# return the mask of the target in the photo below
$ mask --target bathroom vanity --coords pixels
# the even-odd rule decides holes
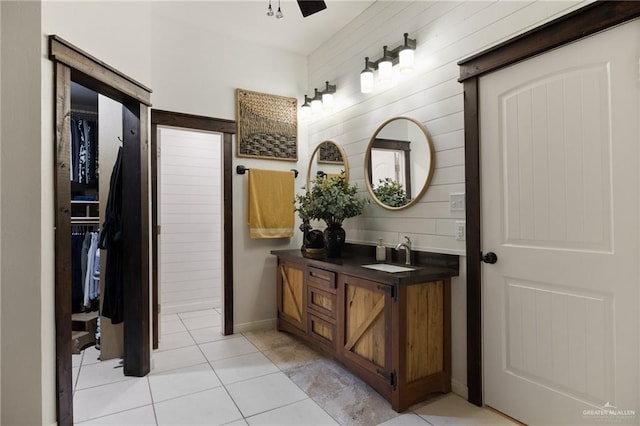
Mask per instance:
[[[373,253],[353,252],[336,259],[318,259],[306,257],[300,250],[275,250],[270,253],[278,257],[277,280],[278,329],[298,336],[311,346],[328,354],[370,385],[391,402],[392,408],[399,412],[435,393],[451,391],[451,351],[450,286],[451,276],[458,276],[458,256],[435,255],[421,260],[408,271],[390,273],[365,267],[375,263]]]

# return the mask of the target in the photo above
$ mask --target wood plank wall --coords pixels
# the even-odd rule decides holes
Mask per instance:
[[[487,2],[483,1],[453,2],[403,2],[377,2],[327,43],[310,55],[309,62],[309,93],[313,93],[313,87],[321,87],[327,79],[337,86],[337,112],[309,122],[310,151],[323,140],[333,139],[343,146],[348,156],[351,178],[365,195],[364,170],[364,155],[370,138],[377,127],[388,118],[401,115],[413,117],[425,124],[432,137],[436,152],[436,168],[430,188],[416,206],[399,212],[389,212],[373,204],[367,207],[364,216],[347,220],[345,224],[348,241],[374,244],[380,236],[388,245],[403,241],[404,234],[410,236],[416,249],[459,254],[465,254],[465,242],[455,240],[456,221],[465,221],[465,212],[451,212],[449,208],[449,193],[464,192],[464,155],[463,88],[458,82],[459,72],[457,61],[585,4],[587,2]],[[359,91],[359,75],[364,66],[364,56],[377,59],[381,56],[383,44],[393,48],[400,45],[404,31],[417,40],[416,71],[387,90],[364,94]]]
[[[163,314],[221,307],[222,259],[222,135],[191,132],[176,129],[160,128],[160,216],[161,302]]]

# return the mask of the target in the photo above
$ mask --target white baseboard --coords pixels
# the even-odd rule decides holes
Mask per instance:
[[[250,322],[238,324],[234,324],[234,333],[240,333],[250,331],[268,329],[275,329],[277,320],[274,318],[265,320]]]
[[[451,380],[452,392],[460,396],[466,400],[468,400],[468,387],[464,384],[457,380],[452,378]]]

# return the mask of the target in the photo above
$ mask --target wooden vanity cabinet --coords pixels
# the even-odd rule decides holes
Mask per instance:
[[[332,354],[336,350],[337,336],[337,294],[336,275],[334,272],[310,266],[307,266],[305,270],[305,283],[307,291],[308,327],[308,335],[311,340],[321,345]]]
[[[392,296],[394,287],[349,275],[341,274],[339,278],[339,341],[337,358],[352,371],[362,378],[387,399],[390,399],[395,383],[395,374],[392,361],[392,308],[394,302]]]
[[[450,276],[456,274],[424,274],[428,281],[384,282],[391,275],[372,273],[357,266],[351,267],[291,256],[278,256],[277,294],[278,300],[278,329],[297,335],[310,345],[328,354],[370,385],[391,402],[392,408],[399,412],[437,392],[445,393],[451,390]],[[419,280],[423,276],[413,277]]]
[[[279,259],[277,275],[277,295],[278,317],[278,326],[285,330],[306,334],[307,321],[306,306],[306,293],[304,281],[304,264],[288,260]]]

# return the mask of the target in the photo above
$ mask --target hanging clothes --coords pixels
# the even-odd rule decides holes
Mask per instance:
[[[85,184],[92,184],[98,181],[98,145],[97,141],[96,122],[92,120],[79,119],[71,118],[71,149],[70,155],[71,163],[70,178],[73,182]]]
[[[107,251],[106,268],[104,272],[104,287],[102,315],[111,319],[113,324],[122,323],[124,306],[123,295],[123,249],[122,226],[122,146],[118,151],[117,158],[111,175],[109,193],[105,214],[105,219],[100,236],[99,247]]]
[[[99,237],[99,233],[90,231],[84,227],[74,229],[71,236],[71,249],[72,253],[71,260],[72,284],[72,313],[89,312],[97,310],[99,294],[99,251],[98,247]]]
[[[82,263],[82,250],[85,237],[85,233],[75,232],[71,236],[71,276],[72,284],[71,282],[72,298],[72,313],[78,313],[83,311],[83,286]]]
[[[98,283],[95,277],[96,267],[96,258],[99,265],[99,248],[98,250],[99,237],[98,233],[93,232],[88,234],[89,238],[89,246],[86,257],[86,265],[84,279],[84,283],[83,300],[85,309],[89,311],[91,310],[91,302],[97,299],[98,293],[96,290]]]

